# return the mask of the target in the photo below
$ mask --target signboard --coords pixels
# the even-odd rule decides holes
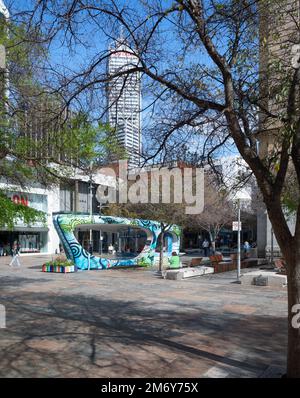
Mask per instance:
[[[47,213],[48,210],[47,197],[46,195],[32,193],[24,192],[18,192],[11,191],[7,192],[7,194],[8,198],[9,196],[13,202],[17,204],[22,204],[22,205],[31,207],[37,210],[43,211],[43,212]]]
[[[242,224],[240,221],[240,227],[239,229],[239,224],[238,226],[239,222],[238,221],[234,221],[233,223],[232,221],[232,230],[234,231],[238,231],[240,230],[240,232],[242,228]]]
[[[123,57],[138,58],[135,54],[130,51],[126,52],[128,51],[115,51],[111,53],[111,57],[115,57],[120,58],[118,57]]]
[[[38,194],[34,193],[22,192],[13,191],[9,191],[5,193],[14,203],[19,204],[30,207],[43,212],[46,213],[48,212],[48,204],[47,195]],[[17,227],[25,226],[25,225],[22,220],[16,220],[16,222],[15,223]],[[35,227],[39,226],[43,226],[43,224],[39,222],[38,222],[33,225]]]

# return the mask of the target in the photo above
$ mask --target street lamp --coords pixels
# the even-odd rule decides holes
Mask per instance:
[[[271,246],[270,261],[270,265],[274,267],[274,232],[272,227],[271,230]]]
[[[97,207],[99,208],[99,214],[101,217],[102,213],[102,209],[107,207],[109,206],[105,205],[107,202],[107,197],[103,196],[102,190],[100,189],[99,191],[99,189],[101,185],[99,185],[97,190],[96,191],[96,198],[98,202],[99,203]],[[100,228],[99,245],[99,254],[102,254],[103,244],[103,238],[101,229]]]
[[[102,254],[102,248],[103,238],[101,228],[99,231],[100,236],[99,237],[99,254]],[[103,207],[104,207],[104,208],[108,206],[103,205],[105,206],[103,206],[101,201],[100,199],[98,207],[99,209],[99,214],[101,217],[101,211]]]
[[[237,283],[240,283],[241,271],[241,229],[242,231],[241,224],[241,201],[240,203],[241,198],[237,197],[234,199],[236,200],[237,208],[237,217],[238,219],[237,223],[234,223],[233,230],[236,230],[238,235],[237,236]]]
[[[91,160],[90,164],[89,189],[89,193],[90,205],[89,203],[90,217],[92,221],[93,210],[92,212],[93,189],[93,175],[92,171],[93,163]],[[90,229],[90,242],[92,239],[92,229]]]
[[[241,270],[241,212],[240,203],[240,199],[237,200],[238,210],[238,238],[237,263],[237,282],[240,282]]]
[[[93,210],[92,208],[93,198],[93,169],[93,161],[91,161],[90,164],[89,192],[89,196],[90,204],[89,203],[90,210],[90,219],[92,223]],[[90,269],[90,258],[93,253],[93,243],[92,228],[90,228],[89,235],[89,248],[88,269]]]

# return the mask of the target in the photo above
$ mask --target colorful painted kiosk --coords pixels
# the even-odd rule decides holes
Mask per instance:
[[[67,213],[58,213],[53,215],[53,222],[68,259],[72,260],[78,269],[84,270],[87,269],[105,269],[116,266],[123,266],[146,265],[154,264],[157,260],[159,255],[156,251],[161,231],[160,223],[156,221],[107,216],[81,214]],[[145,238],[143,247],[138,254],[132,258],[126,258],[126,255],[118,254],[118,258],[106,258],[100,255],[98,256],[89,253],[77,240],[75,230],[81,227],[92,230],[109,228],[117,230],[126,227],[143,231]],[[175,225],[171,225],[165,235],[166,236],[165,255],[170,256],[173,251],[179,252],[181,231],[179,226]]]

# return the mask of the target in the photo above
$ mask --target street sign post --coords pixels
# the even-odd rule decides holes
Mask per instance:
[[[234,221],[232,224],[232,230],[238,232],[237,252],[237,282],[240,283],[241,269],[241,231],[242,227],[241,220],[241,212],[240,199],[237,200],[238,210],[238,221]]]
[[[235,231],[241,231],[242,227],[242,223],[240,221],[240,229],[239,226],[239,222],[237,221],[233,221],[232,224],[232,230]]]

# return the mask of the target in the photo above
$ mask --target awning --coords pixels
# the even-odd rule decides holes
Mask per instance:
[[[47,227],[29,227],[23,226],[25,227],[14,227],[13,231],[7,228],[0,228],[0,231],[17,232],[24,232],[28,233],[33,232],[31,233],[40,232],[48,232],[49,230],[49,228]]]

